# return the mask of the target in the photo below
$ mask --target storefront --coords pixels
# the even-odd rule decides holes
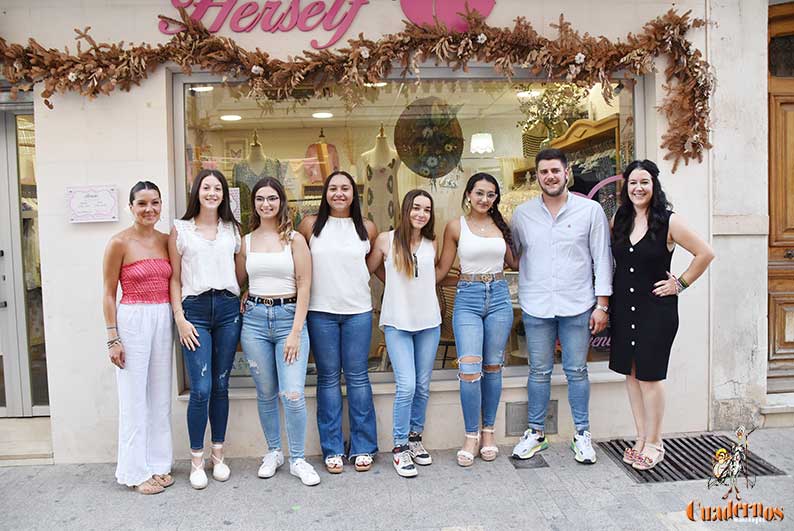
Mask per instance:
[[[422,187],[434,194],[439,239],[445,222],[461,214],[462,191],[468,177],[479,170],[493,174],[501,184],[506,218],[519,203],[537,195],[533,156],[543,144],[561,148],[569,155],[574,175],[569,189],[598,201],[610,216],[616,207],[617,184],[608,180],[633,158],[652,158],[663,168],[663,184],[678,213],[713,243],[719,259],[680,301],[681,326],[671,359],[665,432],[698,431],[761,421],[759,409],[766,401],[766,351],[766,143],[745,141],[766,135],[766,103],[741,87],[748,72],[757,72],[759,86],[765,81],[766,2],[718,4],[702,1],[677,3],[675,8],[718,23],[690,30],[687,37],[714,67],[719,87],[711,102],[712,149],[673,172],[662,145],[669,130],[665,116],[657,112],[667,97],[664,57],[656,59],[658,73],[617,72],[585,92],[559,78],[552,80],[521,67],[509,81],[488,62],[472,63],[465,72],[428,59],[402,77],[399,64],[386,78],[357,87],[353,106],[343,84],[316,96],[307,88],[282,101],[252,98],[246,74],[235,78],[196,69],[188,73],[173,63],[151,71],[141,85],[90,100],[74,93],[49,97],[53,110],[36,94],[4,108],[9,172],[2,189],[16,190],[1,207],[14,220],[1,235],[13,282],[14,327],[2,328],[5,395],[31,397],[0,410],[7,416],[51,415],[55,462],[109,461],[115,458],[116,406],[115,376],[105,353],[101,305],[101,257],[108,238],[132,221],[125,204],[126,189],[141,178],[160,184],[167,213],[158,227],[165,233],[183,212],[192,177],[202,168],[217,168],[226,176],[244,226],[250,211],[249,189],[262,175],[276,176],[286,185],[295,222],[317,208],[323,175],[338,167],[356,176],[366,214],[382,231],[393,225],[400,198],[411,188]],[[368,40],[403,31],[403,18],[422,21],[421,7],[436,5],[436,16],[445,17],[441,3],[379,0],[274,3],[143,0],[119,6],[109,1],[75,9],[11,1],[0,21],[0,34],[7,42],[24,43],[31,36],[47,47],[61,48],[73,40],[72,28],[89,26],[96,42],[167,42],[173,25],[156,20],[159,14],[179,18],[175,5],[183,5],[207,27],[250,51],[258,48],[280,58],[341,47],[362,32]],[[514,17],[525,16],[540,34],[554,39],[560,12],[579,31],[617,40],[670,9],[666,2],[607,3],[500,0],[477,2],[491,27],[512,27]],[[445,317],[431,390],[425,441],[430,448],[449,448],[460,444],[462,428],[451,316],[455,290],[438,289]],[[631,434],[633,426],[621,376],[607,370],[608,334],[593,338],[589,359],[592,428],[595,438]],[[525,429],[527,364],[523,330],[517,318],[505,353],[504,390],[497,423],[497,440],[510,443]],[[228,444],[231,455],[259,455],[264,444],[247,366],[240,351],[234,371]],[[382,334],[375,328],[370,353],[370,375],[374,388],[381,450],[391,448],[391,409],[394,387]],[[120,202],[118,220],[77,224],[68,194],[86,186],[110,194]],[[189,383],[176,348],[173,415],[176,448],[187,448],[185,412]],[[572,432],[565,380],[557,359],[553,379],[551,425],[564,438]],[[309,407],[308,454],[320,450],[314,420],[314,369],[310,359],[307,391]],[[415,149],[431,135],[439,140],[430,156]],[[686,252],[675,252],[674,271],[686,268]],[[372,279],[375,312],[382,286]],[[10,339],[26,348],[7,349]],[[760,33],[737,30],[758,25]],[[28,383],[11,389],[9,381]],[[37,233],[41,247],[30,244]]]

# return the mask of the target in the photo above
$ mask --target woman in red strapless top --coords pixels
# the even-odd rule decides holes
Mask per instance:
[[[116,476],[118,483],[132,487],[141,494],[157,494],[175,482],[170,474],[173,456],[171,432],[171,356],[173,344],[169,286],[172,271],[167,250],[168,235],[154,229],[161,213],[161,196],[156,184],[141,180],[131,189],[128,205],[134,217],[133,225],[112,237],[106,249],[103,265],[104,289],[103,308],[108,337],[107,344],[110,360],[116,367],[119,409],[119,434]],[[122,297],[118,307],[116,301],[119,282],[122,289]]]

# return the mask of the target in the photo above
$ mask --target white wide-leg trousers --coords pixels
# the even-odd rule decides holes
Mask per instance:
[[[156,474],[165,474],[171,472],[173,449],[171,426],[171,394],[173,341],[172,314],[170,304],[119,304],[117,311],[117,325],[125,355],[125,369],[116,369],[118,389],[119,419],[118,453],[116,475],[118,483],[130,486],[138,485]]]

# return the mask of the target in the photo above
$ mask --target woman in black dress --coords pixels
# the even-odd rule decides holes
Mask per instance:
[[[702,275],[715,256],[709,244],[688,228],[679,215],[673,213],[658,179],[659,169],[651,160],[630,162],[623,174],[624,181],[620,196],[620,206],[613,219],[613,239],[612,250],[616,266],[611,304],[611,352],[609,365],[612,370],[626,375],[626,386],[637,432],[635,445],[624,452],[624,461],[639,469],[651,469],[664,458],[661,430],[665,399],[663,381],[666,377],[671,347],[678,328],[678,295]],[[678,278],[670,273],[671,260],[676,243],[690,252],[694,257],[688,267]]]

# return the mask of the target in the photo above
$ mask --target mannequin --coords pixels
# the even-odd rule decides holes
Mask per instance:
[[[309,146],[306,153],[305,158],[308,159],[304,164],[305,172],[309,183],[322,183],[327,175],[340,169],[340,164],[338,152],[334,144],[327,144],[323,129],[321,127],[317,142]]]
[[[257,131],[254,129],[252,141],[249,146],[249,154],[245,160],[234,165],[232,175],[232,186],[239,187],[241,202],[241,221],[246,227],[250,216],[251,207],[249,199],[250,193],[256,183],[263,177],[272,177],[282,181],[283,175],[281,164],[277,159],[267,157],[262,146],[259,141]]]
[[[361,154],[358,166],[359,170],[364,175],[359,175],[359,181],[365,181],[365,191],[362,200],[365,215],[374,222],[380,231],[386,231],[391,229],[395,226],[400,196],[398,189],[398,183],[397,174],[401,163],[397,151],[390,146],[384,130],[382,122],[373,148]]]
[[[260,174],[264,170],[267,158],[261,145],[258,139],[258,135],[256,130],[254,130],[252,143],[250,145],[250,151],[247,160],[248,165],[253,173]]]

